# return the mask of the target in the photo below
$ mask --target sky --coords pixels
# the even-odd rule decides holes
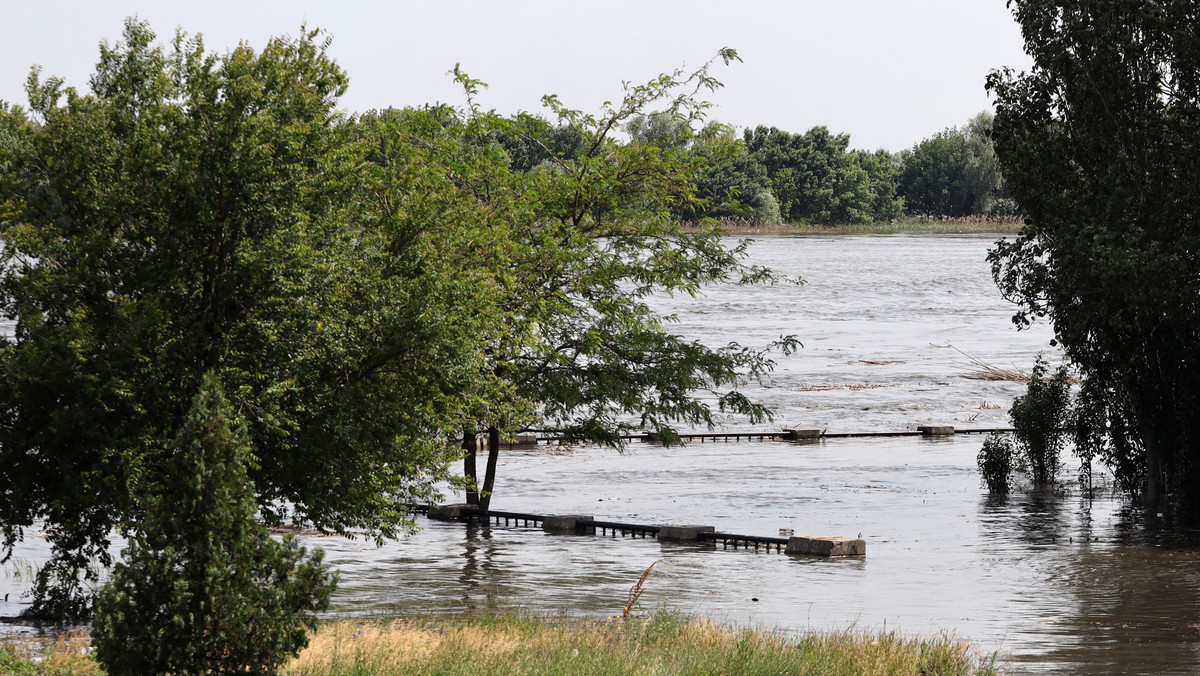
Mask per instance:
[[[677,68],[695,70],[724,47],[735,48],[744,62],[716,68],[713,74],[726,86],[708,97],[714,105],[708,117],[741,128],[765,125],[800,133],[820,124],[851,136],[851,148],[901,150],[992,107],[983,83],[989,70],[1005,67],[1028,69],[1020,32],[1003,0],[816,0],[716,2],[709,0],[422,0],[316,2],[308,0],[7,0],[0,32],[0,100],[25,104],[24,83],[33,64],[83,91],[96,62],[101,41],[118,42],[126,16],[147,19],[161,40],[168,43],[176,29],[202,34],[208,51],[225,52],[243,40],[260,49],[272,35],[298,34],[301,24],[326,30],[332,38],[330,53],[350,76],[350,88],[338,105],[349,112],[432,103],[466,104],[462,94],[447,74],[458,62],[469,75],[490,85],[478,100],[483,107],[505,113],[541,111],[541,96],[553,92],[569,107],[597,113],[605,100],[620,100],[623,82],[639,83]]]

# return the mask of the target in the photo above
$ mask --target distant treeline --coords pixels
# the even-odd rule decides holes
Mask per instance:
[[[1007,218],[1020,212],[1008,196],[990,137],[992,115],[983,111],[961,127],[951,127],[899,153],[850,149],[850,134],[836,134],[821,125],[801,134],[764,126],[746,129],[740,138],[732,127],[715,121],[695,130],[687,119],[657,112],[632,119],[625,127],[630,143],[684,152],[695,162],[695,198],[675,207],[679,220],[732,217],[767,224],[798,222],[817,224],[856,224],[889,221],[906,216]],[[507,151],[513,168],[525,171],[552,170],[556,162],[576,156],[583,137],[569,124],[553,124],[538,116],[522,114],[513,119],[512,132],[496,139]]]

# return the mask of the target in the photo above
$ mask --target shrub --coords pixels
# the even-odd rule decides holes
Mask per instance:
[[[1064,364],[1048,376],[1049,364],[1039,355],[1034,365],[1026,393],[1014,400],[1010,412],[1014,430],[1012,439],[994,433],[986,439],[977,457],[977,465],[989,494],[1005,495],[1010,491],[1013,472],[1026,472],[1035,488],[1051,487],[1056,483],[1061,464],[1060,459],[1073,418],[1069,371]],[[1089,458],[1083,458],[1085,466],[1089,466]]]
[[[1012,440],[1006,436],[993,432],[985,440],[977,458],[977,464],[985,485],[991,495],[1006,496],[1010,491],[1010,479],[1013,469],[1013,460],[1015,451]]]
[[[314,612],[325,609],[336,582],[317,549],[310,557],[292,536],[277,543],[258,520],[253,488],[245,470],[251,457],[243,426],[236,422],[214,376],[207,375],[181,431],[160,494],[150,499],[143,519],[98,597],[92,635],[96,658],[111,675],[271,673],[308,643],[307,630],[315,627]]]
[[[1066,441],[1067,426],[1071,417],[1071,402],[1069,373],[1065,365],[1060,366],[1052,376],[1047,376],[1049,365],[1039,356],[1034,365],[1026,394],[1015,399],[1010,412],[1014,428],[1014,434],[1024,467],[1029,473],[1033,484],[1038,487],[1052,486],[1055,482],[1061,465],[1059,460]]]

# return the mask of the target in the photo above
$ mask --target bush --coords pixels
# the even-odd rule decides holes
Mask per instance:
[[[308,643],[307,630],[315,628],[314,612],[326,609],[337,579],[322,562],[322,550],[308,556],[293,536],[276,543],[258,519],[253,487],[246,474],[246,463],[252,460],[242,425],[236,423],[214,376],[207,375],[179,436],[161,493],[150,500],[143,519],[97,600],[92,636],[96,657],[110,675],[271,673]]]
[[[1023,472],[1028,474],[1035,488],[1049,488],[1056,483],[1061,464],[1060,459],[1073,418],[1069,371],[1065,365],[1060,366],[1052,375],[1048,376],[1049,364],[1039,356],[1034,365],[1026,393],[1014,400],[1010,412],[1014,430],[1012,439],[994,433],[986,439],[977,457],[977,465],[989,494],[1005,495],[1010,491],[1013,472]],[[1084,464],[1088,466],[1088,459],[1084,457]]]
[[[1020,452],[1024,467],[1037,487],[1052,486],[1056,481],[1058,472],[1061,468],[1060,457],[1066,441],[1067,426],[1071,417],[1071,402],[1069,373],[1065,365],[1059,367],[1052,376],[1047,376],[1049,365],[1039,356],[1034,365],[1026,394],[1015,399],[1010,412],[1015,432],[1016,444]]]
[[[1013,471],[1013,463],[1015,451],[1013,443],[1009,437],[993,432],[985,440],[977,458],[977,464],[985,485],[990,494],[1000,496],[1007,495],[1010,491],[1010,478]]]

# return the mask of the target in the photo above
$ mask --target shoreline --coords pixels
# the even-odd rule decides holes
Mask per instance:
[[[1022,221],[1004,220],[947,219],[943,220],[909,220],[863,224],[819,225],[803,223],[790,223],[771,225],[755,224],[733,220],[722,220],[715,228],[720,234],[729,235],[859,235],[882,234],[982,234],[1013,235],[1018,234],[1024,225]],[[713,229],[693,224],[682,224],[684,233],[700,233]]]

